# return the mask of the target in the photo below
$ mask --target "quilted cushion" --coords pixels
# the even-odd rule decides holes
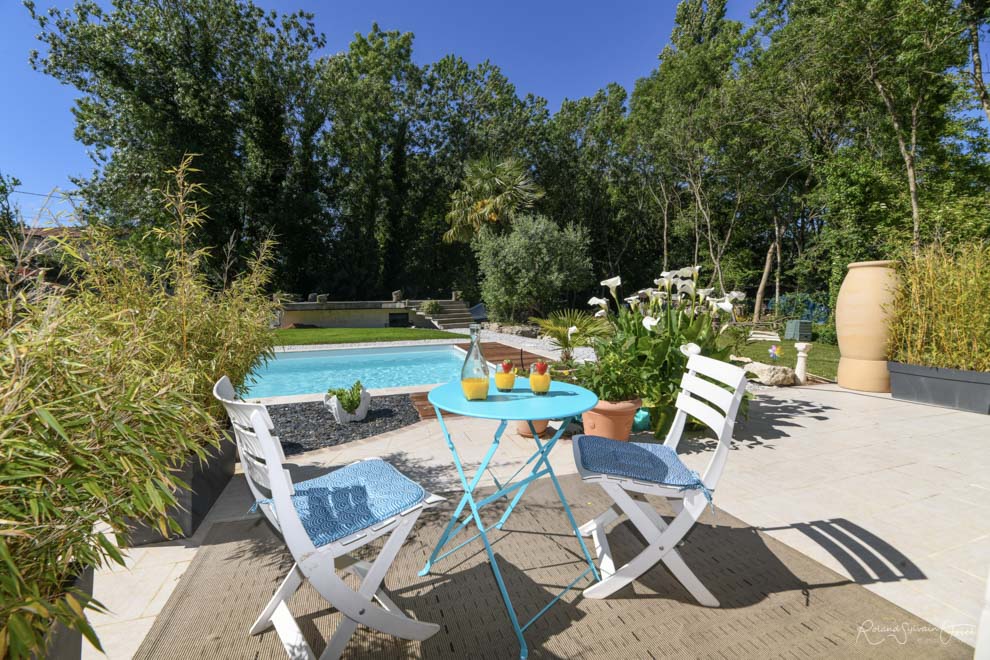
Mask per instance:
[[[685,466],[675,451],[662,444],[624,442],[593,435],[577,435],[573,440],[578,443],[582,467],[588,471],[675,487],[682,490],[695,489],[703,489],[707,498],[711,500],[710,494],[697,473]]]
[[[293,504],[308,535],[316,548],[328,544],[383,521],[421,502],[426,496],[424,489],[380,458],[350,464],[320,477],[294,484]],[[271,504],[271,499],[259,500],[257,504]]]

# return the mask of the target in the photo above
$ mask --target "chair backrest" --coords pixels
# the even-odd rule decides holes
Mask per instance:
[[[256,500],[267,499],[271,488],[268,469],[264,451],[253,428],[252,416],[257,413],[268,431],[273,429],[274,425],[264,404],[249,403],[239,400],[231,383],[225,375],[214,386],[213,394],[223,405],[231,422],[240,459],[249,487]],[[273,448],[280,464],[285,458],[280,442],[276,439]],[[262,510],[273,524],[278,527],[269,507],[261,506]]]
[[[271,495],[271,505],[261,505],[269,519],[281,533],[293,557],[298,561],[315,553],[315,548],[299,517],[291,498],[295,491],[289,471],[283,467],[284,456],[280,442],[270,434],[270,419],[265,411],[256,409],[249,415],[250,426],[243,431],[245,437],[249,437],[255,446],[261,450],[267,474],[267,481]]]
[[[745,370],[728,363],[696,354],[691,354],[681,382],[681,390],[676,401],[677,412],[664,444],[675,449],[681,438],[688,415],[702,423],[714,432],[718,440],[716,450],[702,478],[706,488],[714,489],[721,475],[731,444],[735,419],[746,389]]]

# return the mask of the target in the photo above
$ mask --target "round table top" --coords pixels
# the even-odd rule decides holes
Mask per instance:
[[[527,378],[517,377],[512,391],[504,393],[497,390],[493,379],[489,379],[489,397],[483,401],[470,401],[465,398],[459,380],[449,382],[432,389],[427,397],[430,403],[441,410],[469,417],[503,420],[530,420],[561,419],[576,416],[594,407],[598,402],[597,396],[587,389],[564,382],[552,381],[550,391],[545,395],[536,395],[530,390]]]

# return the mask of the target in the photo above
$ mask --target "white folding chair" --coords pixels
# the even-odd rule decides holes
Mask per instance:
[[[424,640],[439,630],[439,625],[416,621],[403,614],[380,585],[422,511],[444,500],[428,492],[378,457],[353,463],[316,478],[294,484],[283,464],[285,458],[279,441],[269,433],[274,424],[263,405],[240,402],[226,376],[215,385],[214,395],[222,401],[231,420],[244,473],[257,505],[283,538],[296,562],[250,629],[250,634],[259,634],[273,625],[291,659],[311,659],[316,657],[286,604],[306,579],[345,617],[320,656],[321,660],[338,658],[359,624],[406,639]],[[355,559],[350,553],[388,533],[387,539],[374,563]],[[357,575],[362,583],[355,592],[337,575],[338,568]]]
[[[270,498],[270,491],[268,475],[262,448],[257,442],[252,426],[251,416],[255,411],[260,414],[268,430],[274,430],[274,424],[264,404],[247,403],[240,400],[227,376],[222,376],[215,385],[213,391],[214,397],[222,403],[228,415],[234,434],[234,438],[247,483],[256,502]],[[269,521],[276,529],[280,529],[270,504],[257,505]],[[280,462],[285,460],[283,449],[277,437],[273,437],[273,444]]]
[[[600,563],[601,581],[583,591],[587,598],[605,598],[634,581],[659,562],[663,563],[700,604],[717,608],[718,601],[687,566],[676,549],[704,511],[723,471],[731,443],[734,421],[746,387],[744,370],[723,362],[692,353],[681,381],[681,391],[676,401],[677,412],[663,444],[623,442],[590,435],[578,435],[573,438],[573,452],[578,472],[584,481],[598,483],[615,502],[613,506],[580,528],[581,533],[592,538]],[[718,439],[717,447],[703,475],[699,476],[684,465],[675,452],[689,415],[714,431]],[[619,519],[624,512],[647,541],[647,547],[628,563],[616,570],[605,528]],[[669,498],[676,515],[669,525],[647,501],[633,498],[630,493],[650,494]]]

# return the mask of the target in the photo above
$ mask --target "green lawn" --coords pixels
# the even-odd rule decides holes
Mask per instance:
[[[781,347],[782,354],[777,363],[794,368],[796,361],[797,353],[794,347],[794,341],[785,340],[780,342],[749,342],[734,351],[735,355],[747,357],[759,362],[772,363],[768,351],[769,347],[775,343]],[[821,343],[814,343],[808,357],[808,372],[815,375],[835,381],[839,358],[838,346]]]
[[[467,338],[466,335],[431,329],[409,328],[304,328],[300,329],[276,329],[276,345],[298,345],[401,341],[458,338]]]

